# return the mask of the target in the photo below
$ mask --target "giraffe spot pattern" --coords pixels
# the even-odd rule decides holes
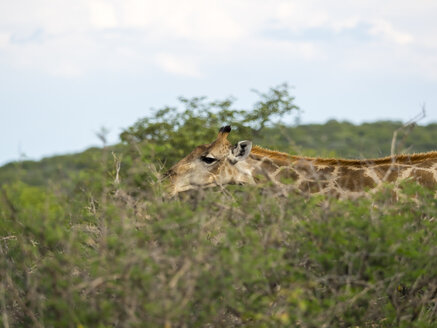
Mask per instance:
[[[436,186],[437,182],[435,181],[433,173],[431,172],[426,171],[422,169],[413,169],[408,177],[415,181],[427,187],[431,188]]]
[[[378,165],[380,166],[370,167],[369,166],[369,170],[374,170],[381,181],[388,182],[392,182],[396,180],[399,176],[401,172],[401,167],[396,165]]]
[[[352,169],[348,167],[340,167],[338,171],[338,177],[336,181],[337,185],[344,189],[351,191],[362,191],[362,190],[374,188],[376,185],[373,179],[365,174],[367,170],[361,169]]]
[[[435,164],[435,160],[431,159],[427,159],[429,160],[425,160],[417,164],[416,166],[420,168],[431,169]]]
[[[275,164],[272,160],[268,158],[264,158],[261,162],[259,166],[260,166],[261,170],[263,170],[269,172],[273,171],[279,168],[279,166]]]
[[[296,162],[295,162],[293,166],[296,171],[306,179],[318,179],[317,172],[316,168],[315,167],[311,161],[305,160],[300,160]]]
[[[306,192],[314,193],[319,192],[326,188],[329,184],[329,182],[327,181],[313,180],[304,180],[306,181],[302,181],[299,185],[298,188],[303,191]]]
[[[299,175],[293,168],[289,167],[281,167],[275,177],[275,179],[282,183],[291,183],[299,179]]]

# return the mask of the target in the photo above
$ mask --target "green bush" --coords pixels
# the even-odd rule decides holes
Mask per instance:
[[[5,326],[60,327],[231,327],[236,326],[263,327],[350,327],[429,327],[436,324],[437,262],[437,202],[432,192],[414,185],[404,186],[406,196],[401,201],[393,202],[389,188],[374,196],[358,200],[342,201],[326,197],[310,197],[294,194],[278,196],[273,188],[242,186],[230,187],[228,193],[212,190],[188,193],[173,201],[163,201],[159,185],[150,180],[145,191],[132,196],[132,187],[123,184],[123,178],[120,185],[108,180],[106,190],[90,195],[80,205],[56,194],[56,190],[46,190],[21,184],[2,187],[0,227],[1,322]]]

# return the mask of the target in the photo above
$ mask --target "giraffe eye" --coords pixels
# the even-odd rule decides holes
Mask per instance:
[[[216,159],[212,157],[203,156],[202,155],[201,160],[207,164],[211,164],[217,160],[218,159]]]

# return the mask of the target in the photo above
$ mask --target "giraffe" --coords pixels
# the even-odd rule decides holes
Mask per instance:
[[[226,185],[231,184],[255,184],[266,179],[279,186],[290,186],[301,192],[315,194],[331,194],[341,198],[353,198],[362,196],[371,191],[375,191],[386,182],[393,182],[395,190],[399,187],[399,183],[404,180],[413,180],[427,187],[437,189],[437,151],[407,155],[398,155],[382,158],[361,160],[303,157],[270,150],[257,146],[253,146],[251,141],[243,140],[232,146],[227,137],[231,131],[231,126],[223,126],[219,131],[217,138],[212,143],[198,146],[187,156],[171,167],[166,175],[170,180],[170,195],[175,195],[180,192],[192,189]]]

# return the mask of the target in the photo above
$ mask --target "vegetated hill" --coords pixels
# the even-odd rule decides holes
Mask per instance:
[[[372,158],[390,155],[390,148],[394,131],[402,126],[402,122],[386,121],[380,121],[355,125],[348,122],[339,122],[335,120],[331,120],[324,124],[310,124],[291,127],[286,127],[267,129],[263,132],[262,137],[255,141],[265,146],[272,144],[279,149],[287,149],[299,153],[305,153],[317,156],[333,155],[335,157],[358,158]],[[403,153],[425,152],[437,149],[437,123],[421,126],[415,126],[400,130],[397,137],[396,152]]]
[[[44,158],[39,161],[25,160],[9,163],[0,168],[0,181],[4,183],[13,180],[21,180],[27,183],[27,184],[36,186],[46,184],[49,180],[58,181],[65,179],[71,178],[71,174],[85,169],[89,169],[97,166],[98,162],[96,155],[102,151],[98,148],[94,147],[80,153],[56,156]]]
[[[371,158],[389,155],[393,132],[401,126],[401,122],[383,121],[356,125],[346,122],[338,122],[333,119],[324,124],[311,124],[296,126],[282,126],[266,127],[253,139],[254,143],[264,147],[294,153],[316,156],[326,156],[356,158]],[[0,168],[0,184],[18,180],[34,186],[42,186],[54,181],[58,183],[67,180],[72,181],[80,175],[91,174],[102,171],[102,161],[112,161],[112,152],[119,154],[125,154],[129,152],[127,144],[122,143],[105,149],[99,148],[91,148],[81,153],[45,158],[40,161],[23,161],[9,163]],[[437,123],[424,126],[416,126],[409,130],[402,130],[399,134],[397,140],[397,151],[410,153],[437,150]],[[155,160],[168,166],[174,163],[166,161],[166,150],[162,150],[162,158],[159,149],[153,149],[149,154],[147,148],[142,156],[145,161]],[[204,144],[212,140],[203,140]],[[171,139],[167,142],[171,147]],[[149,141],[148,148],[152,145]],[[125,166],[131,163],[124,163]]]

